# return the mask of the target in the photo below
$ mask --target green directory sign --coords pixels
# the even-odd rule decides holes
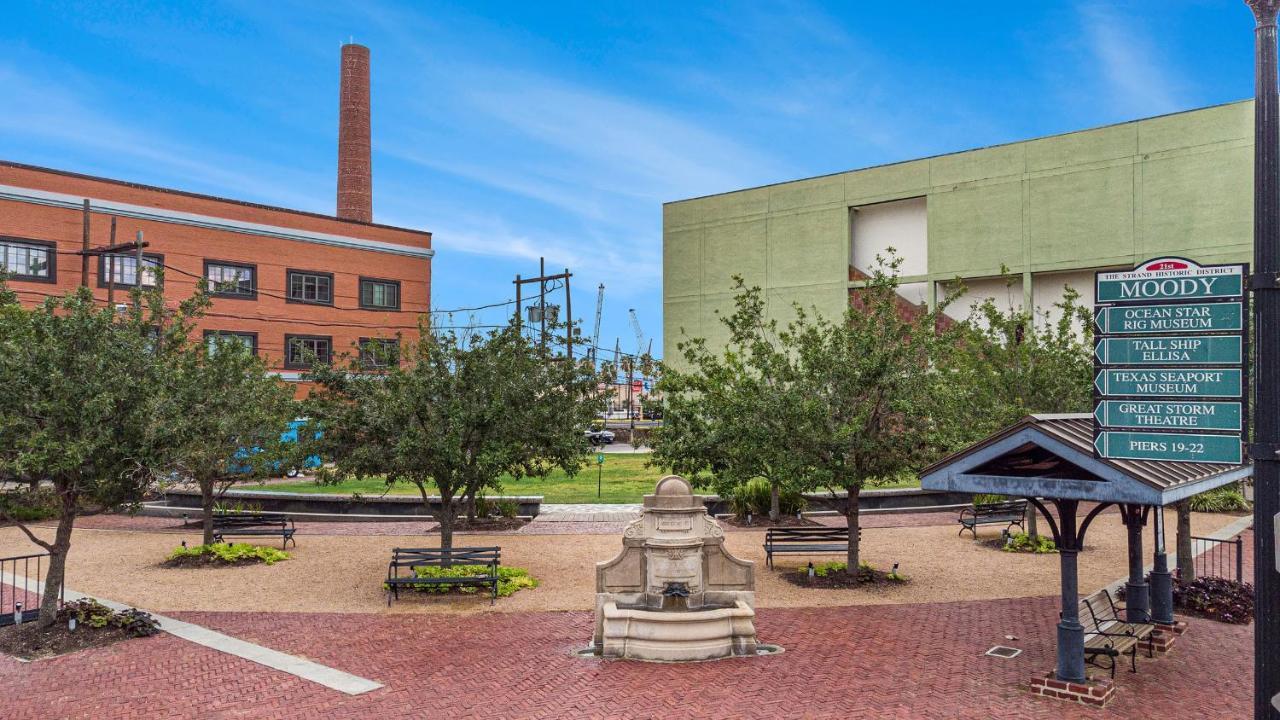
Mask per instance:
[[[1095,409],[1095,420],[1102,426],[1116,428],[1240,431],[1242,427],[1242,402],[1173,401],[1161,400],[1105,400],[1098,403]]]
[[[1140,369],[1104,369],[1095,375],[1095,387],[1100,395],[1106,396],[1202,398],[1225,398],[1240,397],[1243,393],[1243,371],[1238,368],[1190,369],[1165,368],[1144,368]]]
[[[1127,303],[1161,301],[1183,301],[1222,298],[1242,298],[1244,290],[1244,265],[1199,266],[1178,257],[1145,262],[1133,271],[1097,273],[1095,281],[1095,303]]]
[[[1202,463],[1240,463],[1242,459],[1242,433],[1248,422],[1245,402],[1248,300],[1245,294],[1246,265],[1203,266],[1182,258],[1157,258],[1140,264],[1131,271],[1096,273],[1095,278],[1095,365],[1094,443],[1097,456],[1103,458]]]
[[[1150,460],[1238,464],[1242,462],[1242,444],[1239,434],[1221,434],[1150,432],[1104,431],[1096,435],[1094,445],[1100,456],[1117,459]]]
[[[1196,364],[1235,365],[1244,360],[1241,335],[1214,336],[1180,335],[1127,338],[1102,338],[1095,344],[1095,355],[1098,362],[1107,365],[1149,365]]]
[[[1102,308],[1095,319],[1099,334],[1141,334],[1191,332],[1240,332],[1243,328],[1243,302],[1198,302],[1194,303],[1158,305],[1124,305]]]

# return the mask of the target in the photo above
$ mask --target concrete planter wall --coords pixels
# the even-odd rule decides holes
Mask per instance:
[[[404,516],[426,516],[431,514],[424,507],[421,497],[408,495],[363,497],[357,500],[348,495],[332,494],[307,494],[249,490],[228,490],[220,501],[225,504],[243,503],[252,504],[265,512],[309,514],[338,514]],[[518,515],[534,517],[539,513],[543,496],[487,496],[490,502],[511,501],[518,503]],[[201,505],[199,492],[186,490],[169,490],[165,496],[169,506],[173,507],[198,509]],[[432,509],[441,507],[439,497],[431,497]]]

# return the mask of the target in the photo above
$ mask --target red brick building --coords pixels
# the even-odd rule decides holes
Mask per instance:
[[[307,347],[321,356],[353,353],[375,341],[415,340],[419,314],[429,311],[432,249],[430,233],[372,223],[367,48],[344,46],[338,184],[339,216],[328,216],[0,161],[0,269],[9,274],[9,286],[29,305],[86,283],[105,305],[114,284],[114,302],[122,302],[141,275],[143,286],[156,282],[155,266],[163,266],[163,291],[175,303],[191,294],[200,278],[206,278],[215,300],[198,327],[210,341],[238,340],[247,343],[286,379],[296,379],[303,368],[300,348]],[[88,248],[99,248],[134,241],[140,231],[146,244],[140,275],[134,252],[85,257],[86,227]],[[375,354],[366,353],[368,363],[378,362]]]

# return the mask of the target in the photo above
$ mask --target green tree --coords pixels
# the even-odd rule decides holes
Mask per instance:
[[[546,354],[514,324],[488,333],[423,328],[420,341],[412,345],[400,360],[377,374],[365,373],[354,358],[346,368],[316,365],[309,375],[319,386],[307,402],[308,413],[322,435],[304,442],[335,462],[319,474],[322,483],[382,475],[387,483],[406,482],[416,486],[427,510],[440,521],[442,547],[452,547],[454,523],[461,500],[485,489],[501,491],[500,476],[543,476],[556,466],[573,476],[584,464],[588,446],[583,432],[601,406],[596,391],[596,378],[587,363],[574,363]],[[441,508],[434,512],[430,502],[432,486],[439,493]]]
[[[991,298],[974,306],[969,318],[956,328],[957,341],[937,354],[938,380],[934,404],[939,447],[958,449],[982,439],[1032,413],[1086,412],[1091,410],[1093,373],[1090,309],[1080,304],[1078,293],[1067,285],[1061,300],[1050,310],[1014,308],[1002,311]]]
[[[791,450],[808,469],[806,484],[813,488],[826,488],[844,496],[844,513],[849,534],[846,573],[857,575],[860,559],[860,493],[866,487],[880,484],[900,473],[917,468],[935,455],[931,440],[934,435],[930,392],[934,380],[931,360],[939,347],[946,347],[951,341],[936,330],[945,301],[930,311],[907,306],[899,293],[898,270],[901,262],[891,249],[887,257],[879,258],[865,286],[855,293],[843,317],[833,320],[811,316],[800,310],[787,335],[794,359],[800,394],[807,399]]]
[[[656,389],[663,397],[663,424],[652,431],[652,465],[685,475],[699,485],[713,487],[721,496],[729,497],[754,478],[763,478],[770,486],[770,519],[779,520],[779,497],[783,490],[800,488],[805,470],[791,450],[797,418],[805,403],[787,347],[788,338],[775,320],[765,318],[765,303],[760,288],[748,288],[741,277],[734,276],[735,310],[719,319],[729,333],[727,344],[714,352],[701,337],[677,343],[684,367],[663,363]]]
[[[59,514],[52,542],[43,539],[24,524],[10,517],[32,542],[50,553],[39,623],[50,626],[55,617],[76,517],[139,503],[164,466],[165,455],[158,422],[168,370],[167,353],[189,334],[198,303],[187,300],[175,311],[167,311],[160,293],[133,291],[134,302],[124,314],[96,305],[89,290],[83,287],[63,297],[50,298],[32,309],[20,307],[9,292],[0,292],[0,386],[6,389],[0,396],[0,476],[35,477],[51,485],[59,500]]]
[[[170,467],[181,477],[190,478],[199,488],[202,496],[203,544],[212,544],[214,503],[232,484],[266,477],[288,460],[280,438],[294,414],[293,388],[269,373],[266,363],[240,342],[211,335],[210,342],[188,341],[169,355],[172,362],[165,394],[163,434]]]

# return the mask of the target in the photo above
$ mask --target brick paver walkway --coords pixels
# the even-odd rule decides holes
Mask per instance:
[[[1032,696],[1022,688],[1032,674],[1052,667],[1055,598],[936,604],[760,611],[758,624],[763,640],[785,646],[784,655],[682,666],[574,658],[572,651],[585,645],[591,629],[590,613],[485,614],[473,616],[407,615],[180,613],[184,619],[387,684],[386,688],[353,698],[163,635],[27,665],[0,657],[0,690],[6,718],[367,718],[371,717],[598,718],[698,717],[703,718],[1110,718],[1157,717],[1162,719],[1247,717],[1251,693],[1251,628],[1196,621],[1167,658],[1139,659],[1139,674],[1120,673],[1118,699],[1103,712]],[[982,653],[997,642],[1025,649],[1013,661],[982,657]]]

